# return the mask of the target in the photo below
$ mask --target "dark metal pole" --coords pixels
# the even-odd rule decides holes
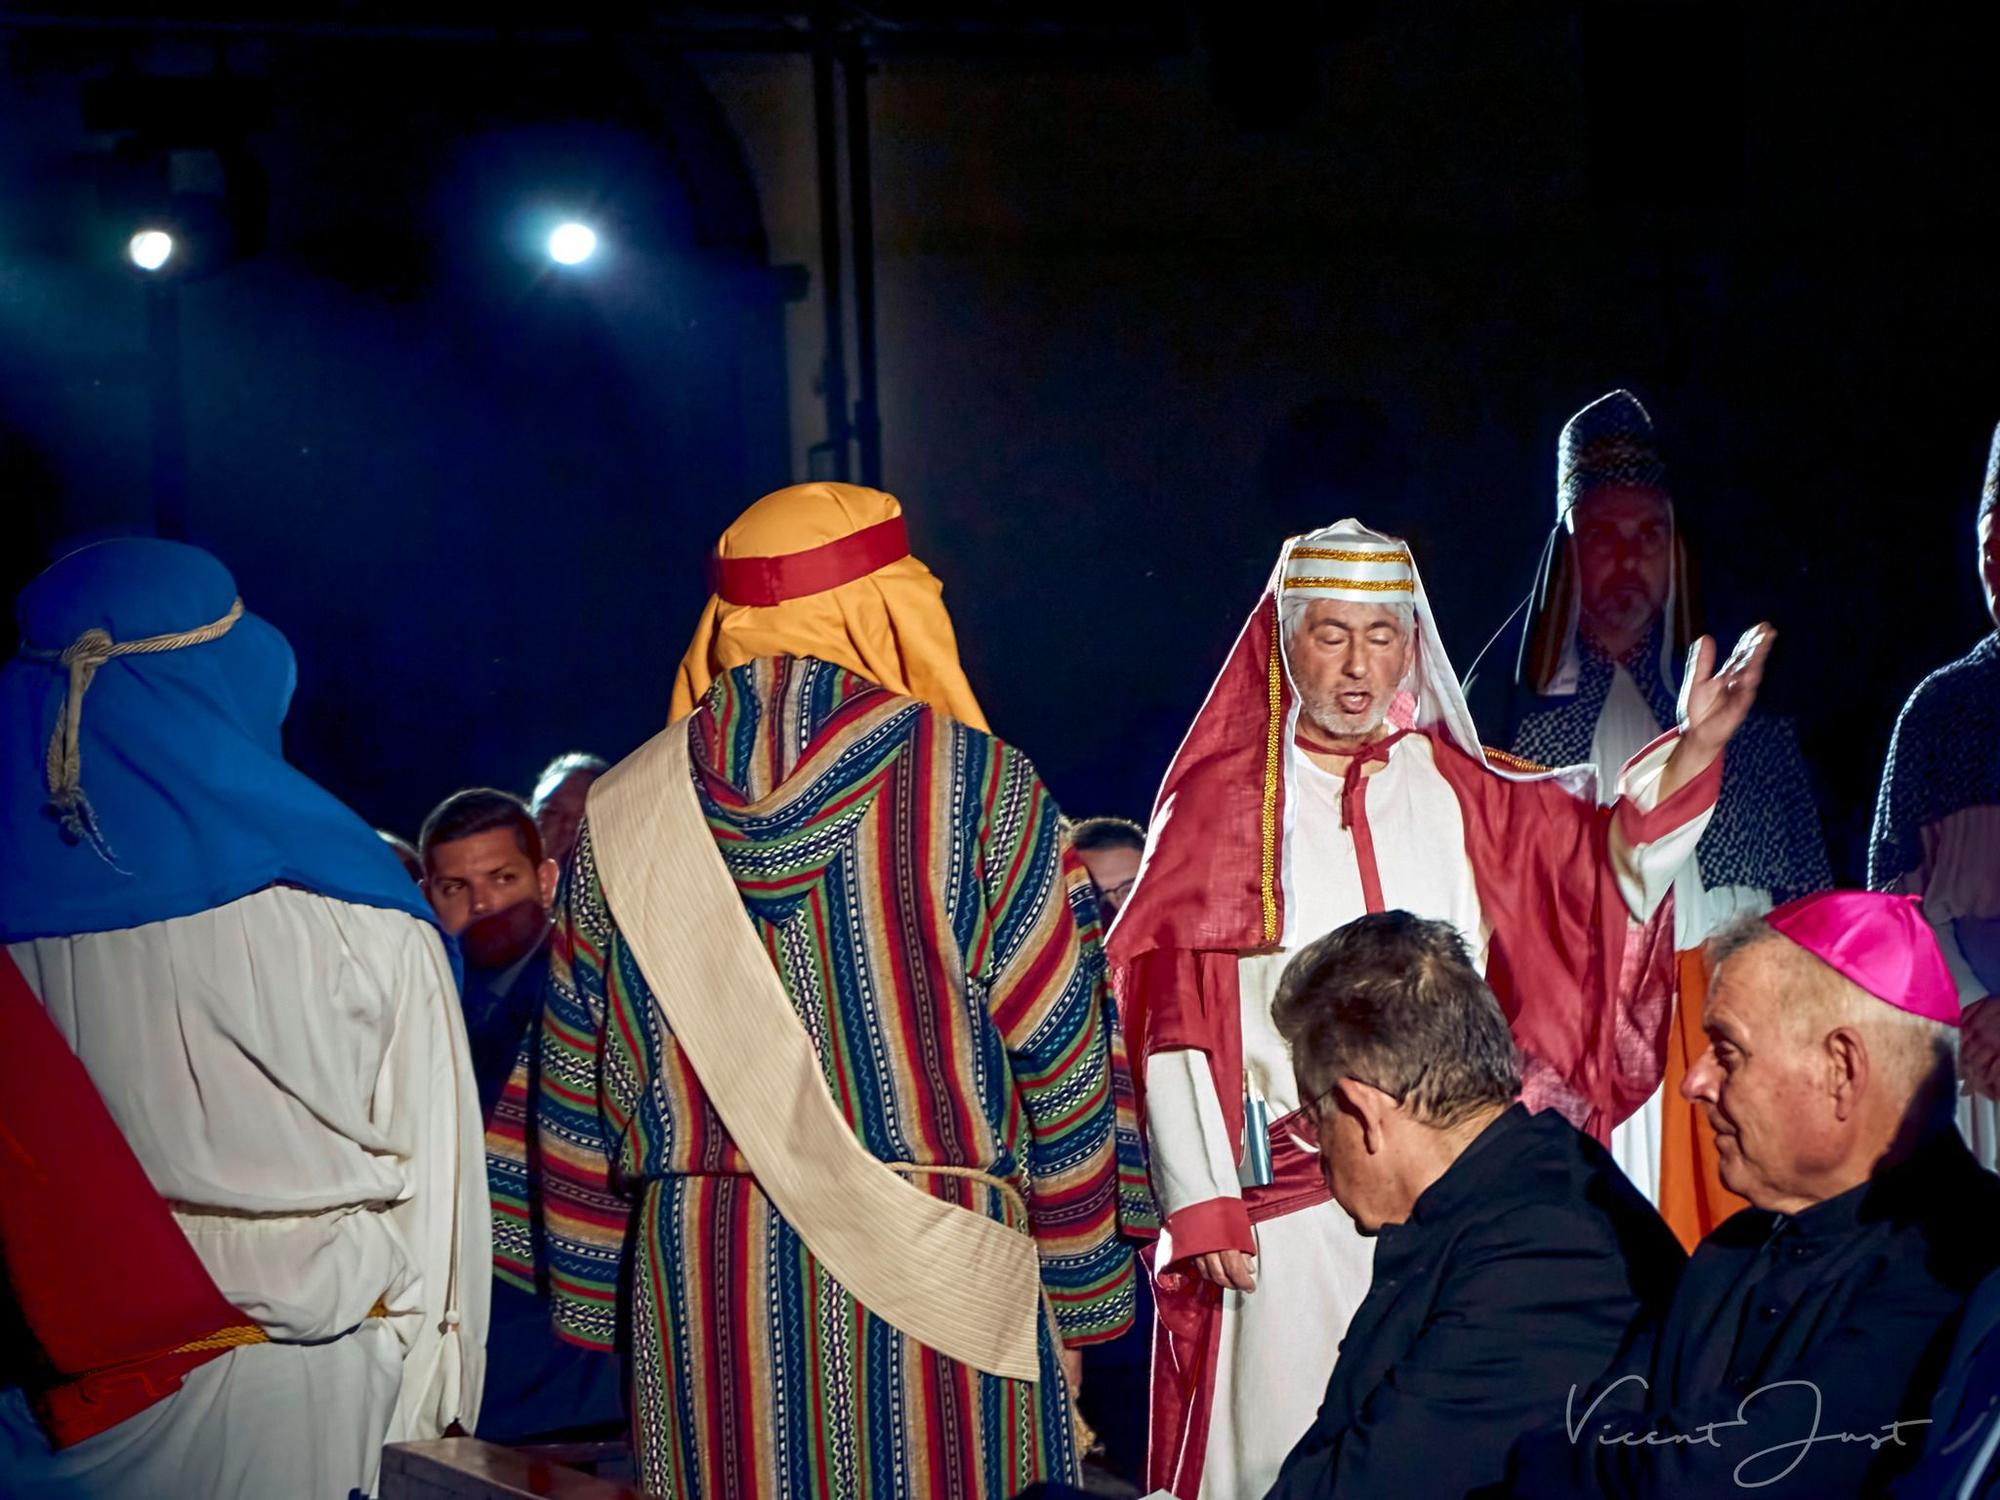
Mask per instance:
[[[181,365],[181,347],[178,290],[171,282],[151,282],[142,288],[145,305],[150,383],[151,469],[156,531],[161,537],[183,541],[187,534],[185,483],[186,464]]]
[[[883,488],[883,474],[877,364],[875,267],[872,210],[872,172],[867,84],[868,60],[863,43],[858,38],[851,41],[844,55],[850,214],[853,245],[858,394],[854,415],[861,484]]]
[[[849,479],[849,436],[842,285],[838,123],[835,96],[835,6],[821,3],[813,11],[813,72],[818,181],[825,343],[821,385],[827,423],[827,439],[815,450],[827,454],[829,473],[817,476],[842,481]]]

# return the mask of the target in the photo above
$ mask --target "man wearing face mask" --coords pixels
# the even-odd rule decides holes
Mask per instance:
[[[1071,843],[1088,872],[1097,897],[1102,925],[1108,930],[1136,884],[1145,845],[1145,831],[1130,820],[1106,815],[1075,821],[1069,829]]]
[[[1307,1143],[1313,1130],[1270,1005],[1290,954],[1363,913],[1401,909],[1454,924],[1495,993],[1522,1051],[1523,1100],[1531,1109],[1554,1108],[1600,1140],[1657,1087],[1671,987],[1671,935],[1660,913],[1668,888],[1705,826],[1722,774],[1722,750],[1750,708],[1773,634],[1752,630],[1718,671],[1713,643],[1704,641],[1682,718],[1627,765],[1616,807],[1600,807],[1589,767],[1548,774],[1482,749],[1407,544],[1349,520],[1285,543],[1270,581],[1162,784],[1140,879],[1109,940],[1115,988],[1141,1069],[1143,1109],[1165,1232],[1155,1258],[1157,1302],[1150,1482],[1184,1499],[1263,1494],[1312,1418],[1346,1325],[1369,1286],[1372,1246],[1330,1200]]]
[[[459,939],[466,963],[464,999],[483,1116],[489,1117],[536,1016],[547,971],[546,939],[559,868],[545,856],[536,822],[521,799],[492,788],[455,792],[428,815],[419,837],[425,891],[445,931]]]
[[[1530,696],[1511,743],[1515,753],[1543,765],[1591,764],[1608,798],[1621,764],[1674,723],[1683,663],[1696,632],[1687,554],[1649,414],[1631,393],[1617,389],[1589,404],[1566,423],[1558,442],[1557,515],[1518,664],[1519,685]],[[1662,1087],[1611,1136],[1611,1153],[1689,1247],[1743,1204],[1721,1184],[1713,1138],[1678,1092],[1679,1080],[1704,1048],[1699,1022],[1706,979],[1700,951],[1705,937],[1731,919],[1828,887],[1832,877],[1805,764],[1791,720],[1761,712],[1748,718],[1733,741],[1714,817],[1673,886],[1677,1000]]]
[[[465,960],[464,1009],[486,1138],[488,1182],[492,1200],[494,1272],[488,1389],[479,1436],[502,1442],[585,1434],[616,1426],[624,1415],[614,1359],[564,1343],[554,1335],[545,1287],[537,1285],[535,1243],[541,1232],[531,1180],[531,1102],[538,1080],[537,1037],[549,967],[550,912],[558,877],[557,865],[544,855],[540,833],[526,803],[506,792],[481,788],[459,791],[439,805],[425,821],[419,840],[427,894],[445,930],[459,939]]]

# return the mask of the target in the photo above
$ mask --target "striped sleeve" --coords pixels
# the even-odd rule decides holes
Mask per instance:
[[[1104,1024],[1108,1040],[1115,1106],[1119,1226],[1121,1233],[1138,1242],[1157,1239],[1161,1227],[1160,1212],[1151,1184],[1149,1155],[1140,1119],[1131,1056],[1119,1004],[1108,988],[1108,957],[1103,960],[1105,981],[1102,985]],[[1065,836],[1065,874],[1072,906],[1077,909],[1085,946],[1101,951],[1104,929],[1102,911],[1087,873]],[[1084,873],[1079,888],[1090,896],[1088,902],[1076,902],[1079,886],[1068,873],[1072,864]]]
[[[613,935],[585,828],[559,895],[552,938],[549,986],[542,1022],[536,1148],[540,1169],[549,1282],[555,1329],[565,1340],[608,1352],[616,1343],[616,1292],[629,1205],[611,1189],[615,1139],[601,1103],[600,1052],[607,1016],[605,966]]]
[[[486,1125],[486,1158],[493,1227],[493,1273],[496,1278],[533,1296],[538,1291],[538,1257],[531,1205],[529,1129],[535,1071],[532,1065],[539,1032],[531,1028],[523,1037],[511,1070]]]
[[[1150,1164],[1140,1121],[1129,1050],[1117,1004],[1106,988],[1105,1014],[1110,1046],[1116,1116],[1117,1148],[1118,1214],[1121,1232],[1135,1240],[1156,1240],[1160,1231],[1160,1216],[1150,1180]]]
[[[1102,951],[1094,936],[1095,908],[1086,873],[1064,836],[1057,807],[1025,756],[995,741],[986,773],[982,865],[988,941],[982,978],[989,987],[989,1007],[1012,1063],[1019,1107],[1026,1118],[1030,1208],[1044,1284],[1065,1342],[1077,1345],[1111,1339],[1130,1326],[1135,1313],[1134,1251],[1120,1235],[1117,1100]]]

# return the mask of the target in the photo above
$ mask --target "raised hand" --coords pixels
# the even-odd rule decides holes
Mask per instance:
[[[1776,633],[1767,621],[1747,629],[1718,670],[1714,665],[1718,647],[1712,637],[1702,636],[1692,647],[1680,699],[1680,717],[1684,735],[1695,741],[1698,748],[1719,752],[1745,720],[1756,696]]]
[[[1967,1007],[1962,1014],[1960,1068],[1965,1092],[1991,1099],[2000,1099],[2000,996],[1989,996]]]
[[[1766,663],[1777,633],[1768,622],[1761,622],[1744,633],[1726,661],[1716,668],[1717,646],[1712,637],[1702,636],[1691,648],[1679,704],[1681,736],[1663,773],[1660,791],[1662,799],[1709,768],[1746,719],[1754,703]]]

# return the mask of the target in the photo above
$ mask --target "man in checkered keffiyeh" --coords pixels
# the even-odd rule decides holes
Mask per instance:
[[[1544,764],[1594,763],[1607,787],[1621,764],[1676,722],[1682,660],[1696,629],[1685,550],[1650,416],[1634,395],[1619,389],[1596,399],[1571,418],[1558,441],[1557,520],[1520,656],[1519,685],[1534,696],[1512,739],[1515,753]],[[1675,945],[1682,953],[1679,1001],[1663,1089],[1613,1135],[1613,1154],[1689,1245],[1742,1204],[1723,1190],[1715,1170],[1713,1137],[1675,1091],[1680,1072],[1703,1050],[1699,1015],[1705,982],[1697,951],[1708,934],[1736,912],[1760,910],[1832,884],[1817,812],[1794,728],[1788,718],[1752,714],[1732,743],[1716,814],[1675,888]]]

